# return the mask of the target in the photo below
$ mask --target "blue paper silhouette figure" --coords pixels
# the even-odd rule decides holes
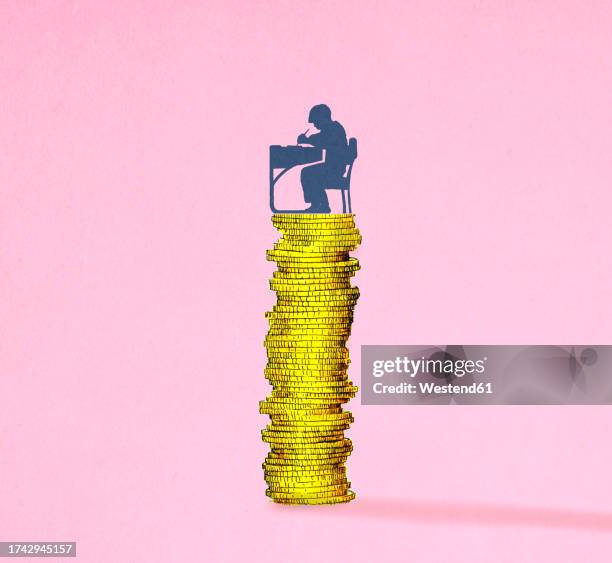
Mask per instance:
[[[330,209],[325,187],[339,185],[348,162],[346,133],[342,125],[338,122],[332,120],[330,108],[324,104],[313,106],[309,114],[309,122],[321,132],[308,136],[304,133],[298,136],[297,144],[308,144],[326,151],[326,157],[324,162],[303,168],[301,172],[301,180],[305,202],[311,204],[306,213],[329,213]]]
[[[308,135],[309,130],[297,137],[297,144],[311,146],[284,146],[274,145],[270,147],[270,208],[275,213],[331,213],[326,189],[341,189],[343,213],[346,213],[345,193],[348,200],[348,212],[351,213],[350,184],[353,163],[357,156],[357,148],[356,139],[351,138],[348,143],[344,128],[339,122],[332,120],[331,110],[326,104],[318,104],[310,110],[308,121],[320,132]],[[277,182],[285,173],[296,165],[312,164],[303,168],[301,172],[301,181],[305,202],[311,204],[306,210],[279,210],[274,205],[274,189]],[[274,175],[275,169],[283,169],[278,175]]]

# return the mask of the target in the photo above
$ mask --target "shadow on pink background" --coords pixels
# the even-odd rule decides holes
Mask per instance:
[[[259,434],[266,421],[257,404],[270,391],[264,378],[266,319],[274,298],[267,285],[274,267],[264,257],[278,235],[270,223],[267,188],[268,145],[292,143],[305,130],[308,108],[326,102],[360,146],[353,178],[353,205],[363,237],[357,283],[361,291],[351,339],[353,380],[358,381],[360,344],[609,344],[612,331],[611,239],[612,7],[607,2],[481,2],[95,1],[3,1],[0,8],[0,540],[76,540],[81,562],[292,561],[334,560],[496,563],[610,561],[610,485],[612,413],[608,407],[369,407],[352,401],[354,450],[348,473],[358,496],[354,504],[330,509],[285,509],[268,503],[261,465],[267,449]],[[301,199],[295,174],[280,188],[285,201]]]
[[[474,525],[484,527],[499,527],[503,526],[516,527],[563,529],[567,530],[612,533],[612,512],[585,511],[530,507],[507,504],[493,504],[462,502],[437,502],[391,498],[381,499],[362,497],[359,501],[339,510],[334,507],[320,507],[316,509],[301,507],[292,507],[278,506],[279,514],[293,510],[305,518],[333,517],[338,518],[369,518],[385,520],[391,522],[412,522],[443,526],[455,526]]]

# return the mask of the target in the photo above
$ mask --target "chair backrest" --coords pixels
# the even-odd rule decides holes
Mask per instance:
[[[348,165],[352,165],[354,161],[357,157],[357,142],[356,138],[350,138],[348,142],[348,149],[347,153],[348,159]]]

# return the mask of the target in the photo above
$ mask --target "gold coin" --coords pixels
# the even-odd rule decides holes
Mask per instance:
[[[305,465],[325,465],[328,458],[331,470],[334,464],[344,464],[352,451],[352,447],[345,447],[328,450],[317,451],[313,450],[313,444],[302,444],[298,447],[288,447],[282,444],[270,444],[271,451],[269,455],[282,455],[286,456],[289,454],[301,455],[303,457],[296,457],[284,459],[271,458],[266,460],[264,463],[268,462],[272,463],[277,461],[285,466],[289,470],[309,470],[301,466]],[[318,454],[322,456],[328,456],[324,459],[315,457],[307,458],[304,454]]]
[[[326,360],[330,363],[334,363],[345,360],[350,357],[347,349],[338,348],[334,347],[323,350],[319,349],[307,349],[303,350],[287,347],[282,348],[274,346],[267,346],[267,353],[268,357],[271,362],[285,361],[295,363],[302,359],[306,363],[316,363],[320,361],[324,362]]]
[[[354,307],[350,306],[348,307],[331,309],[328,311],[317,308],[303,308],[297,309],[294,307],[278,306],[274,306],[273,310],[266,313],[267,318],[272,318],[281,322],[291,322],[297,325],[299,322],[318,323],[343,323],[343,326],[349,326],[354,317]]]
[[[298,305],[311,304],[306,302],[334,305],[333,301],[342,304],[349,302],[355,304],[360,295],[358,288],[353,287],[349,288],[340,288],[320,290],[314,290],[306,287],[302,289],[290,290],[286,291],[282,290],[274,290],[276,294],[277,300],[276,304],[279,305],[285,302],[288,305]]]
[[[322,460],[298,460],[297,463],[292,460],[279,460],[275,459],[267,460],[262,464],[265,474],[272,476],[285,477],[299,477],[303,478],[323,476],[334,476],[338,477],[347,475],[347,469],[345,464],[350,452],[327,463]]]
[[[321,237],[330,238],[348,236],[359,236],[361,231],[355,226],[343,226],[327,229],[314,229],[307,227],[296,225],[294,226],[284,226],[277,230],[281,231],[283,237],[298,238],[317,238]]]
[[[346,347],[347,338],[342,338],[319,340],[302,340],[283,338],[277,339],[266,338],[263,345],[271,352],[280,352],[284,351],[300,353],[303,352],[321,353],[330,352],[333,350],[341,350]]]
[[[341,372],[345,377],[341,379],[337,379],[333,377],[328,377],[327,379],[321,378],[322,379],[314,378],[305,378],[300,381],[306,383],[321,381],[324,382],[341,381],[348,382],[348,375],[346,372],[346,366],[339,366],[338,371],[342,370]],[[287,369],[293,367],[299,368],[301,367],[291,364],[287,364],[280,366],[274,366],[278,369]],[[305,367],[311,368],[315,368],[318,366],[307,366]]]
[[[309,224],[292,222],[275,222],[274,225],[281,234],[305,233],[310,234],[333,234],[345,232],[349,233],[360,232],[353,221],[341,221],[320,222],[322,221],[313,222]]]
[[[332,387],[336,388],[340,387],[353,386],[353,382],[349,379],[347,374],[343,374],[341,378],[329,377],[324,379],[319,377],[304,378],[300,379],[296,376],[294,377],[280,378],[283,376],[275,377],[266,375],[266,378],[272,383],[279,386],[290,386],[316,388],[320,386],[328,388],[328,387]]]
[[[274,419],[266,426],[266,430],[284,432],[312,432],[316,431],[321,432],[332,430],[333,431],[341,431],[349,428],[351,424],[351,421],[336,421],[332,420],[322,421],[322,420],[307,422],[303,420],[301,421],[291,421]]]
[[[352,485],[345,475],[338,479],[317,481],[306,481],[287,478],[267,478],[266,475],[265,479],[271,491],[289,494],[298,491],[310,494],[335,492],[338,493],[345,492]]]
[[[284,386],[282,385],[309,386],[316,386],[320,385],[326,387],[330,386],[349,385],[353,384],[346,373],[340,377],[328,377],[324,378],[320,377],[314,377],[284,376],[266,374],[265,376],[268,381],[274,385]]]
[[[277,242],[296,242],[306,244],[312,244],[334,242],[338,242],[343,243],[348,242],[361,241],[361,232],[357,229],[345,228],[320,230],[283,228],[285,229],[279,229],[281,232],[281,237]]]
[[[294,301],[286,303],[282,302],[283,296],[279,299],[277,295],[277,301],[273,306],[272,310],[267,312],[269,317],[271,316],[288,320],[295,320],[303,318],[309,318],[315,315],[320,316],[323,322],[332,321],[338,322],[342,320],[348,319],[352,320],[356,301],[349,303],[324,303],[322,300],[317,303],[307,303]],[[286,297],[291,299],[291,295]]]
[[[350,334],[350,327],[344,328],[340,328],[336,327],[323,329],[324,328],[295,328],[271,327],[266,335],[269,337],[284,337],[289,340],[317,340],[315,341],[325,340],[329,338],[334,339],[346,339]]]
[[[308,498],[279,498],[272,493],[265,492],[276,504],[298,505],[322,505],[346,503],[352,501],[356,496],[353,491],[348,491],[345,495],[341,495],[332,497]]]
[[[315,492],[334,490],[341,487],[345,490],[351,486],[347,476],[332,478],[324,478],[318,479],[313,476],[309,478],[296,478],[292,476],[288,477],[280,476],[273,476],[265,475],[264,479],[268,486],[273,491],[288,493],[296,489]]]
[[[268,486],[272,491],[286,493],[290,493],[295,490],[301,490],[311,492],[319,492],[332,490],[337,491],[338,488],[348,489],[351,485],[347,475],[324,477],[318,478],[314,475],[310,476],[302,477],[290,475],[272,475],[264,474],[264,479]]]
[[[351,452],[347,452],[339,456],[337,456],[330,460],[313,458],[309,459],[301,459],[295,460],[289,459],[267,458],[262,465],[265,472],[269,474],[292,475],[304,475],[304,476],[338,472],[342,471],[346,475],[346,468],[345,464]]]
[[[299,250],[307,251],[319,248],[336,247],[343,250],[356,247],[361,243],[362,239],[360,235],[352,234],[324,236],[320,234],[309,235],[307,234],[300,236],[296,234],[287,236],[284,232],[282,237],[274,243],[275,248],[287,247],[285,248],[295,248]]]
[[[284,426],[277,424],[271,424],[266,427],[266,432],[269,432],[273,436],[277,435],[281,437],[286,436],[303,437],[312,437],[316,436],[327,437],[333,434],[335,436],[343,437],[343,432],[348,431],[350,427],[350,423],[346,423],[330,425],[304,425],[298,426],[294,425],[290,426]]]
[[[276,291],[277,295],[286,293],[292,296],[306,294],[315,297],[337,297],[358,296],[360,293],[358,287],[353,286],[325,289],[314,289],[309,285],[301,285],[303,286],[292,287],[287,291]]]
[[[331,315],[328,311],[312,310],[306,313],[285,312],[281,310],[271,311],[266,314],[267,318],[272,319],[277,325],[287,324],[287,326],[304,325],[315,325],[319,324],[323,326],[350,326],[354,317],[354,310],[349,309],[334,311]]]
[[[347,452],[328,460],[321,458],[300,459],[266,458],[262,466],[266,472],[270,474],[301,475],[314,475],[318,474],[346,472],[346,462],[351,452]]]
[[[330,419],[331,420],[352,419],[352,412],[347,410],[334,409],[330,412],[313,413],[307,412],[303,413],[297,413],[293,411],[276,413],[270,413],[271,420],[283,419],[294,420],[299,420],[305,418],[316,420]]]
[[[343,442],[338,445],[333,445],[331,448],[323,444],[303,444],[298,448],[288,448],[281,446],[273,446],[272,450],[268,455],[277,457],[281,456],[296,463],[303,459],[313,458],[313,462],[321,458],[316,456],[325,456],[326,459],[331,459],[338,458],[342,455],[348,455],[353,449],[350,439],[346,438]]]
[[[322,337],[329,336],[341,336],[348,339],[350,336],[351,327],[344,327],[340,325],[324,327],[313,325],[294,325],[294,326],[275,323],[270,323],[270,327],[267,335],[272,336],[281,336],[285,335],[294,337],[311,335],[314,337],[318,336]]]
[[[317,244],[305,245],[293,244],[286,242],[283,243],[277,242],[271,250],[276,253],[280,252],[290,257],[305,257],[325,255],[340,255],[348,258],[348,253],[358,247],[358,243],[353,243],[341,245],[339,244],[329,245]]]
[[[319,354],[312,352],[295,352],[288,349],[281,349],[267,348],[268,361],[271,367],[281,367],[285,364],[290,364],[296,367],[314,368],[328,366],[335,366],[340,367],[350,359],[348,352],[341,353],[341,352],[325,354]]]
[[[336,370],[347,369],[351,361],[350,357],[342,358],[306,358],[282,357],[279,355],[268,357],[268,362],[266,367],[279,369],[310,370]]]
[[[343,448],[338,451],[334,452],[311,453],[302,451],[284,452],[279,452],[273,451],[269,452],[264,462],[280,470],[285,468],[288,470],[293,470],[308,469],[300,466],[307,465],[315,465],[323,467],[326,469],[333,469],[333,466],[342,466],[352,451],[352,448]]]
[[[329,414],[342,412],[342,408],[340,406],[332,405],[323,405],[315,408],[305,407],[301,405],[295,405],[291,406],[280,404],[261,402],[265,405],[260,404],[259,411],[262,414],[266,414],[270,416],[281,414],[293,413],[297,416],[308,416],[314,414]]]
[[[301,295],[297,293],[287,294],[282,292],[277,294],[276,309],[287,307],[310,311],[321,308],[324,310],[328,309],[333,312],[334,309],[341,308],[352,311],[360,295],[347,295],[343,296],[337,295],[319,295],[307,294]]]
[[[352,286],[350,277],[324,278],[297,278],[291,281],[289,279],[273,278],[269,280],[269,287],[274,291],[288,292],[311,291],[329,291],[330,289],[343,290],[351,289],[357,286]]]
[[[263,408],[267,410],[261,410],[260,404],[260,412],[263,414],[273,414],[289,410],[296,411],[318,411],[324,409],[341,408],[342,404],[348,402],[348,398],[326,398],[318,397],[314,398],[296,397],[281,397],[269,396],[265,399]],[[269,410],[275,409],[274,412],[265,412]]]
[[[275,400],[267,401],[265,407],[260,407],[260,414],[273,414],[291,411],[309,411],[311,412],[324,411],[331,408],[341,408],[343,403],[348,402],[348,399],[344,400],[332,400],[328,401],[320,400],[293,400],[293,402],[281,401],[277,399]]]
[[[279,447],[295,450],[297,449],[306,452],[314,452],[323,451],[327,453],[334,452],[348,447],[352,447],[352,441],[348,438],[344,437],[334,441],[323,441],[311,443],[305,443],[301,444],[297,443],[293,444],[284,444]]]
[[[347,222],[354,223],[355,214],[304,214],[290,213],[286,214],[274,214],[272,217],[273,224],[302,224],[306,225],[341,222]]]
[[[275,390],[293,389],[298,390],[318,390],[331,392],[357,388],[350,379],[337,380],[332,379],[328,380],[307,379],[309,380],[283,379],[273,379],[268,377],[267,379],[274,384]]]
[[[344,298],[333,296],[326,298],[322,296],[313,296],[305,298],[296,294],[297,295],[277,295],[277,299],[272,311],[278,313],[290,313],[299,319],[300,313],[326,313],[326,316],[331,316],[337,313],[354,314],[354,308],[359,296],[348,296]]]
[[[314,283],[290,284],[280,283],[274,280],[270,280],[269,285],[270,289],[278,294],[287,294],[294,295],[307,294],[326,293],[330,291],[347,291],[353,288],[348,280],[333,282],[312,284]]]
[[[298,487],[311,488],[331,486],[350,486],[348,479],[346,474],[309,475],[289,474],[270,474],[266,472],[264,478],[267,484],[274,487],[290,489]]]
[[[315,317],[311,318],[293,318],[285,316],[277,316],[273,314],[267,317],[271,329],[307,331],[327,330],[349,331],[352,327],[353,316],[346,317],[330,318]]]
[[[349,283],[351,278],[356,275],[357,270],[349,270],[340,272],[330,271],[304,272],[300,273],[292,272],[285,272],[277,270],[273,272],[271,280],[279,283],[283,283],[299,285],[306,285],[312,283],[329,283],[333,282],[340,283]]]
[[[275,271],[270,281],[270,283],[281,286],[300,287],[308,287],[314,285],[336,284],[343,286],[350,287],[350,278],[353,276],[347,275],[339,274],[304,276],[281,276],[279,271]]]
[[[319,425],[282,425],[278,423],[271,423],[260,431],[266,435],[282,437],[305,437],[326,436],[331,433],[342,438],[342,433],[344,429],[348,428],[351,424],[344,423],[329,425],[317,424]]]
[[[323,396],[345,396],[349,395],[353,396],[358,391],[354,391],[358,387],[347,384],[349,382],[343,382],[336,384],[319,385],[309,382],[300,385],[283,383],[285,384],[279,384],[278,382],[273,385],[273,393],[277,393],[281,396],[287,395],[293,397],[310,396],[313,391],[317,393],[328,393]]]
[[[320,262],[322,263],[304,264],[278,264],[276,272],[283,275],[291,276],[295,279],[309,279],[313,277],[334,276],[345,276],[347,277],[354,276],[360,268],[359,263],[335,262]]]
[[[308,390],[302,391],[291,390],[291,391],[284,390],[281,392],[274,388],[271,395],[268,399],[283,398],[295,400],[310,401],[317,402],[327,400],[338,403],[344,403],[355,397],[357,391],[350,391],[346,390],[329,393],[316,393]]]
[[[334,253],[341,254],[342,258],[338,260],[321,262],[313,260],[311,264],[303,263],[293,263],[281,259],[282,264],[279,265],[279,272],[283,272],[287,273],[291,272],[312,274],[313,273],[342,273],[359,269],[359,262],[356,257],[355,259],[345,255],[348,253]]]
[[[295,331],[286,329],[281,331],[277,329],[267,333],[266,340],[272,343],[283,342],[290,344],[299,342],[308,343],[312,342],[314,346],[321,345],[325,343],[341,346],[346,346],[346,341],[350,338],[350,334],[343,333],[338,330],[333,331],[313,330],[309,330]]]
[[[293,244],[286,242],[282,243],[278,242],[273,246],[272,252],[292,253],[288,256],[314,256],[335,254],[345,255],[358,247],[358,243],[326,245],[320,244],[314,245],[312,244],[307,246],[305,245]]]
[[[264,369],[265,374],[273,375],[301,377],[306,379],[320,377],[323,379],[336,377],[346,377],[348,373],[348,361],[346,365],[319,365],[317,362],[315,366],[301,365],[272,365],[275,363],[272,360]]]
[[[288,291],[278,290],[276,291],[277,295],[289,294],[287,296],[299,296],[303,295],[314,297],[336,297],[359,296],[359,288],[355,286],[349,286],[324,289],[318,289],[308,285],[303,285],[290,287]]]
[[[315,243],[307,244],[294,243],[286,241],[279,241],[274,244],[273,249],[268,249],[266,254],[268,258],[273,257],[273,261],[283,261],[292,260],[301,261],[305,259],[318,259],[313,261],[322,261],[327,263],[347,261],[350,257],[350,252],[358,247],[359,243],[338,243],[336,242],[327,244]]]
[[[346,394],[313,395],[280,393],[273,389],[271,394],[266,399],[266,403],[271,404],[275,403],[282,404],[287,404],[288,406],[301,407],[302,409],[315,408],[323,408],[326,406],[339,405],[348,401],[349,399],[354,397],[354,393]]]
[[[309,420],[308,418],[300,419],[281,419],[277,417],[273,417],[268,427],[277,428],[283,428],[289,431],[294,428],[341,428],[342,426],[349,427],[353,421],[353,418],[339,419],[317,419]]]
[[[273,419],[265,429],[279,432],[308,431],[324,431],[331,430],[338,431],[348,429],[351,425],[352,420],[315,420],[307,422],[304,420],[297,420],[293,421]]]
[[[315,465],[311,468],[303,465],[284,466],[278,465],[270,465],[262,464],[266,481],[269,478],[299,481],[310,481],[318,479],[337,480],[346,480],[347,476],[347,469],[344,464],[330,465]]]
[[[307,420],[317,421],[318,420],[352,420],[353,416],[351,411],[346,411],[346,410],[339,413],[326,413],[318,415],[309,415]],[[288,420],[299,420],[301,417],[289,413],[285,415],[276,415],[271,419],[273,420],[286,418]]]
[[[344,434],[343,429],[312,430],[300,431],[293,429],[290,431],[268,430],[261,430],[263,441],[267,441],[277,443],[283,443],[287,442],[293,444],[297,444],[302,443],[307,444],[343,440]]]
[[[300,448],[306,446],[310,446],[315,444],[330,443],[341,440],[343,436],[342,432],[338,432],[338,433],[326,435],[315,435],[311,436],[299,435],[294,436],[288,435],[284,435],[268,434],[262,435],[262,441],[272,444],[272,446]]]
[[[359,266],[359,261],[355,258],[349,257],[345,257],[341,260],[332,262],[323,262],[319,263],[315,262],[311,264],[288,264],[283,267],[287,268],[289,272],[294,269],[298,271],[303,270],[308,271],[312,270],[313,271],[325,270],[341,272],[348,270],[357,269]],[[271,250],[266,252],[272,252]]]
[[[343,247],[350,246],[358,246],[362,241],[362,237],[359,231],[340,231],[336,230],[322,231],[315,232],[306,230],[296,231],[292,231],[282,230],[282,236],[273,244],[278,245],[290,245],[305,248],[316,247],[337,246]]]
[[[343,427],[348,428],[352,422],[352,419],[341,421],[336,421],[332,420],[326,421],[319,420],[317,421],[313,421],[313,424],[291,424],[287,421],[282,421],[274,420],[266,428],[277,430],[278,429],[283,429],[290,432],[297,428],[298,429],[321,429],[330,428],[333,430],[341,430]]]
[[[346,374],[341,377],[333,377],[323,378],[319,377],[301,378],[297,376],[278,376],[266,375],[266,377],[272,384],[280,386],[291,386],[302,387],[306,386],[311,387],[339,387],[353,384]]]
[[[266,458],[263,464],[275,471],[307,471],[311,470],[307,466],[315,466],[313,470],[332,470],[337,467],[338,468],[344,469],[344,464],[351,452],[349,450],[334,454],[324,454],[316,456],[309,456],[301,453],[299,457],[296,456],[290,457],[285,454],[275,454],[271,451]]]
[[[329,475],[325,476],[307,475],[276,475],[264,474],[264,479],[269,486],[276,488],[283,488],[286,490],[290,490],[294,488],[310,488],[334,486],[338,487],[341,486],[350,487],[348,479],[346,475]]]
[[[276,334],[268,332],[265,338],[265,342],[272,345],[277,344],[283,344],[284,347],[307,347],[311,346],[316,347],[334,345],[343,346],[347,339],[347,336],[343,334],[325,334],[321,332],[313,331],[303,331],[303,334],[286,331],[282,333]]]
[[[296,262],[300,263],[305,262],[325,262],[346,261],[348,258],[348,250],[330,250],[307,253],[301,252],[296,249],[282,250],[272,249],[266,251],[267,257],[273,261],[279,260],[285,262]]]
[[[325,498],[346,496],[348,487],[346,485],[341,487],[337,487],[318,490],[311,490],[295,488],[295,489],[286,490],[270,487],[266,490],[266,495],[273,497],[275,499],[280,498],[286,500],[302,499],[316,500]]]
[[[277,298],[277,302],[273,307],[274,312],[295,314],[296,318],[303,314],[315,313],[324,314],[328,316],[333,316],[344,313],[345,315],[354,314],[355,299],[351,301],[342,301],[338,300],[334,301],[316,300],[317,301],[300,302],[289,300],[285,300],[281,298]]]
[[[318,222],[310,224],[302,224],[287,222],[275,224],[275,227],[283,234],[298,234],[303,233],[316,235],[321,234],[326,234],[331,235],[336,233],[341,234],[345,233],[352,234],[359,231],[354,222],[348,221],[326,223]]]
[[[305,465],[314,465],[325,470],[332,470],[336,468],[344,469],[344,465],[353,448],[344,448],[338,451],[334,452],[311,453],[299,450],[294,450],[290,453],[274,450],[270,451],[264,461],[264,463],[270,465],[275,470],[286,470],[288,471],[309,470]]]

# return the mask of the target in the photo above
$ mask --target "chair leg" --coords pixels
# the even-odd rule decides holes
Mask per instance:
[[[346,207],[345,198],[345,194],[343,189],[341,189],[342,205],[343,213],[346,213]]]
[[[349,213],[352,213],[351,203],[350,188],[350,186],[347,190],[348,205],[348,209]]]

